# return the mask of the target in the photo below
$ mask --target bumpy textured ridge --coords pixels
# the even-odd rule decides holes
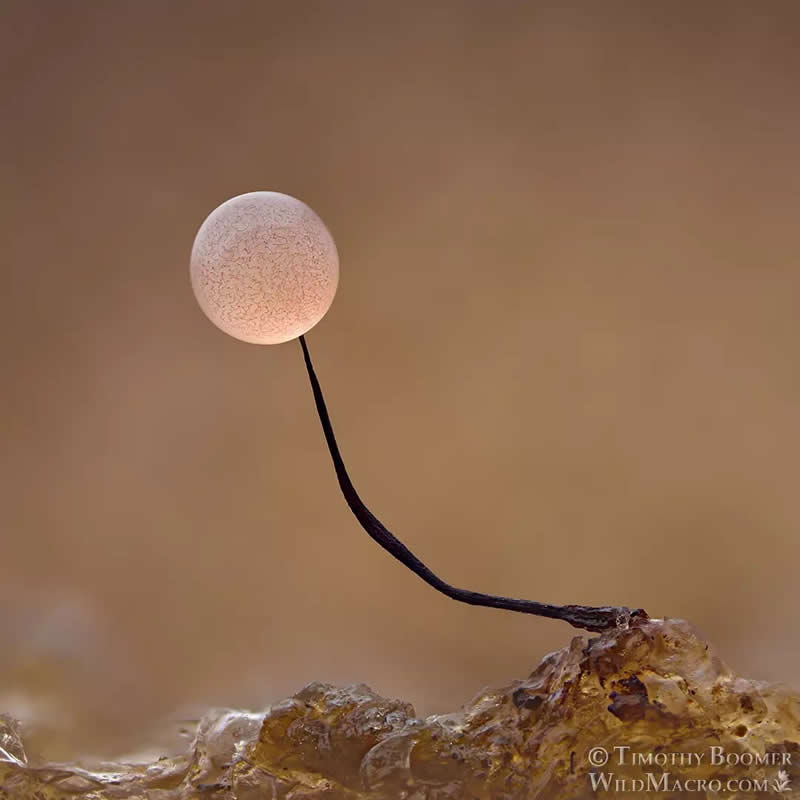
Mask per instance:
[[[364,685],[342,688],[316,683],[260,713],[220,710],[209,713],[199,725],[190,754],[145,765],[113,765],[87,770],[61,765],[33,766],[27,763],[18,727],[9,718],[0,718],[0,798],[107,800],[111,798],[242,800],[534,800],[603,797],[739,798],[800,797],[800,696],[785,688],[736,677],[686,622],[675,620],[634,620],[629,627],[610,630],[597,637],[577,636],[568,647],[545,657],[529,678],[481,694],[458,712],[419,719],[409,703],[383,698]],[[635,781],[662,781],[660,794]]]

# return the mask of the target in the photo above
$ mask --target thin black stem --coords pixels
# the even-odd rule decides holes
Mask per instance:
[[[342,493],[356,518],[372,539],[436,590],[455,600],[469,604],[532,614],[565,621],[575,627],[591,631],[600,631],[626,624],[634,617],[647,617],[642,609],[633,610],[623,607],[595,607],[575,605],[560,606],[520,599],[508,598],[476,592],[452,586],[436,575],[380,522],[363,503],[356,491],[347,472],[336,441],[320,385],[315,373],[304,336],[299,336],[318,413]]]

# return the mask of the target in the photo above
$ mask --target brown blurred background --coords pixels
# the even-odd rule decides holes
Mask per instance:
[[[800,375],[798,371],[800,6],[795,3],[621,3],[91,2],[2,2],[2,390],[0,707],[25,719],[48,757],[141,746],[158,720],[195,715],[210,705],[264,706],[312,681],[366,682],[383,694],[411,700],[422,714],[455,709],[481,688],[527,675],[546,651],[564,646],[575,632],[562,623],[455,604],[426,586],[367,539],[339,496],[296,343],[260,348],[225,337],[202,316],[189,288],[188,255],[196,229],[210,210],[232,195],[261,188],[288,192],[308,202],[328,224],[338,243],[343,271],[337,300],[309,340],[347,463],[366,503],[432,567],[459,586],[553,602],[635,605],[695,622],[737,671],[798,685]]]

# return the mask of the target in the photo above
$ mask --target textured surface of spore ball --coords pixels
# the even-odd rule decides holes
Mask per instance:
[[[337,249],[331,235],[318,215],[304,203],[291,196],[275,192],[258,191],[236,196],[216,208],[202,224],[195,238],[191,256],[191,279],[194,292],[202,309],[215,325],[235,338],[255,344],[276,344],[291,340],[303,334],[319,322],[331,305],[338,283],[339,269]]]

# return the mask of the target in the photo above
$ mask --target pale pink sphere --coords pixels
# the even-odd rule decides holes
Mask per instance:
[[[260,191],[243,194],[230,199],[214,210],[201,225],[192,248],[190,267],[192,288],[202,309],[212,322],[225,332],[242,341],[259,344],[277,344],[299,337],[319,322],[331,305],[338,285],[339,267],[337,250],[331,235],[318,215],[300,200],[277,192]]]

